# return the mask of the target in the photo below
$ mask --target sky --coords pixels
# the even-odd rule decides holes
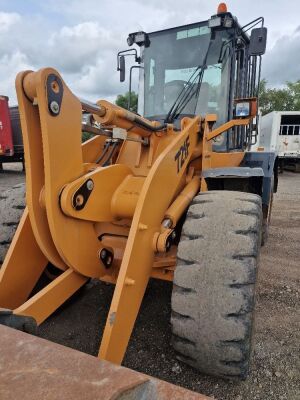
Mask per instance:
[[[220,1],[208,0],[89,0],[0,0],[0,94],[9,96],[11,105],[16,103],[16,97],[14,83],[17,72],[24,70],[35,70],[48,66],[56,68],[75,94],[90,100],[105,99],[113,102],[117,95],[128,91],[128,82],[119,83],[119,74],[116,69],[116,52],[127,48],[126,40],[128,33],[143,30],[147,32],[204,20],[215,14]],[[287,81],[294,81],[300,79],[300,0],[252,0],[248,1],[236,0],[228,0],[227,4],[229,12],[238,17],[241,26],[262,15],[265,19],[265,25],[268,29],[268,40],[267,51],[263,59],[262,77],[266,78],[270,86],[281,86]]]

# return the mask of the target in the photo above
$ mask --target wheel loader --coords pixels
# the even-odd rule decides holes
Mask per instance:
[[[44,321],[91,278],[114,284],[115,288],[99,350],[99,358],[121,364],[150,278],[173,282],[171,305],[172,344],[179,359],[203,373],[228,378],[245,378],[249,370],[254,321],[255,293],[260,248],[270,220],[272,194],[276,191],[277,182],[274,176],[274,153],[248,151],[257,138],[258,94],[262,56],[265,52],[267,31],[261,17],[242,27],[222,2],[216,14],[206,21],[150,33],[136,32],[129,34],[127,41],[130,48],[118,53],[118,68],[121,82],[125,80],[125,60],[132,55],[134,63],[130,70],[130,88],[134,69],[139,72],[139,95],[138,114],[103,100],[93,104],[74,95],[59,73],[52,68],[20,72],[15,81],[21,120],[25,153],[26,177],[26,207],[18,207],[16,200],[4,199],[6,209],[1,211],[5,227],[12,228],[17,221],[9,221],[9,202],[18,210],[25,208],[0,270],[0,323],[22,330],[30,330]],[[42,288],[36,286],[42,274],[55,268],[51,282]],[[82,130],[95,135],[82,144]],[[87,124],[82,125],[82,112],[91,114]],[[2,246],[9,246],[10,238],[2,238]]]

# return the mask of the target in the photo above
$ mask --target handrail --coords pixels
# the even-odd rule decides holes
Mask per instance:
[[[249,125],[252,119],[253,118],[245,118],[243,119],[233,119],[208,133],[206,137],[206,140],[209,141],[213,139],[223,133],[236,126],[244,126]]]

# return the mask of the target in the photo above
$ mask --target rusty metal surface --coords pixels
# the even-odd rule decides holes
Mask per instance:
[[[13,329],[0,325],[0,400],[57,400],[61,399],[66,400],[158,400],[210,400],[207,397],[170,384],[123,367],[118,366],[77,351]]]

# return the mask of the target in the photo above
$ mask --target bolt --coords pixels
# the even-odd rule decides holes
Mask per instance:
[[[58,114],[60,110],[59,104],[55,101],[53,101],[50,103],[50,107],[51,111],[55,114]]]
[[[171,227],[172,226],[172,222],[170,218],[167,218],[163,220],[162,225],[163,227],[167,229]]]
[[[79,206],[83,205],[84,201],[84,197],[80,194],[76,196],[76,205]]]
[[[52,81],[51,83],[51,87],[53,91],[53,92],[58,93],[59,91],[59,85],[57,81]]]
[[[92,180],[88,180],[86,184],[86,186],[89,191],[93,190],[94,184]]]
[[[102,249],[100,253],[100,257],[102,260],[106,258],[107,253],[106,249]]]

